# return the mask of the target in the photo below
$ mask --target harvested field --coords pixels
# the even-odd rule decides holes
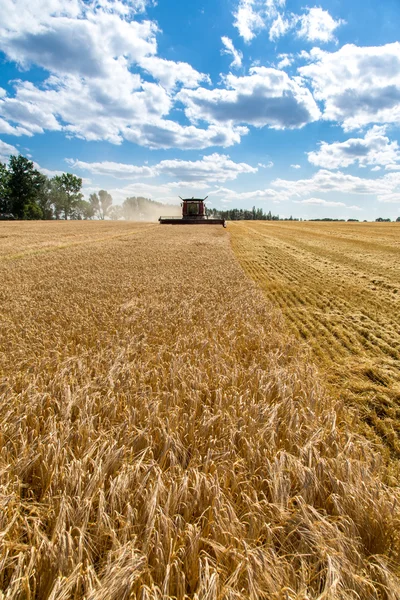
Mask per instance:
[[[36,239],[35,223],[0,223],[0,233],[7,245],[0,261],[0,349],[0,597],[10,599],[70,600],[187,599],[400,599],[400,525],[397,508],[400,497],[383,459],[355,429],[345,405],[327,393],[300,342],[288,334],[284,317],[243,272],[231,250],[228,232],[221,227],[168,227],[99,223],[39,224],[41,239]],[[253,233],[237,225],[231,227],[235,249],[248,270],[262,263],[246,257],[250,238],[262,258],[284,243],[265,245],[262,226]],[[11,236],[19,234],[14,249]]]
[[[246,272],[257,282],[269,299],[281,309],[291,330],[312,349],[312,358],[323,367],[326,379],[336,394],[359,410],[363,420],[363,430],[375,439],[381,439],[396,457],[400,455],[400,223],[329,223],[247,222],[230,224],[233,248]]]

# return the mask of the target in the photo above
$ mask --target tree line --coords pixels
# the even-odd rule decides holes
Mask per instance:
[[[160,216],[180,215],[180,208],[175,205],[169,205],[141,197],[129,197],[120,205],[114,205],[111,195],[105,190],[90,194],[89,201],[85,200],[81,191],[82,179],[70,173],[65,173],[49,178],[35,168],[34,163],[22,155],[16,156],[11,155],[7,165],[0,162],[0,219],[12,218],[17,219],[97,219],[155,220]],[[270,211],[264,212],[262,208],[253,207],[252,209],[236,209],[220,210],[213,208],[207,209],[207,215],[228,220],[264,220],[268,221],[289,220],[302,220],[291,217],[283,219]],[[343,219],[324,218],[315,220],[334,221]],[[390,221],[390,219],[377,218],[376,221]],[[395,220],[400,221],[400,216]]]
[[[89,200],[85,200],[81,191],[82,185],[82,179],[70,173],[63,173],[50,178],[40,172],[31,160],[21,155],[17,156],[11,155],[7,164],[0,163],[0,219],[46,220],[53,219],[100,219],[153,220],[164,213],[173,213],[177,211],[177,207],[160,203],[141,197],[133,197],[127,198],[122,205],[113,205],[112,196],[105,190],[90,194]]]
[[[270,210],[266,214],[262,208],[253,207],[252,209],[236,209],[236,208],[225,210],[221,210],[213,208],[207,210],[207,215],[217,218],[223,218],[226,220],[265,220],[270,221],[283,220],[277,215],[273,215]],[[299,220],[292,217],[284,220]]]
[[[27,219],[88,219],[96,217],[101,219],[105,218],[112,204],[112,197],[104,190],[90,196],[89,201],[84,200],[81,190],[82,184],[82,179],[70,173],[65,173],[49,178],[37,170],[33,162],[23,156],[11,156],[7,165],[0,163],[0,213],[4,218]]]

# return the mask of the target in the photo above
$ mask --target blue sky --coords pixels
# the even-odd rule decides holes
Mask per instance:
[[[208,195],[212,206],[219,208],[258,206],[284,216],[374,219],[378,216],[395,218],[400,215],[400,148],[398,144],[400,119],[400,3],[396,0],[327,0],[313,5],[294,0],[195,0],[189,3],[176,0],[0,0],[0,160],[6,161],[10,153],[25,153],[49,176],[63,170],[83,177],[85,195],[105,187],[119,204],[128,196],[142,195],[166,202],[178,203],[178,196]]]

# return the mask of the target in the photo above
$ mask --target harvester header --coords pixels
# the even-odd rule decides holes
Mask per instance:
[[[194,197],[185,199],[181,198],[182,213],[182,217],[160,217],[158,221],[162,224],[207,224],[209,225],[214,224],[220,224],[226,227],[225,219],[213,218],[209,218],[206,212],[205,201],[208,197],[202,199],[194,198]]]

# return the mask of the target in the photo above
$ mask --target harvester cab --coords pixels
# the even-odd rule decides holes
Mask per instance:
[[[162,224],[209,224],[207,225],[216,224],[220,224],[226,227],[225,219],[213,218],[208,217],[205,205],[205,201],[208,197],[202,199],[194,198],[194,197],[185,199],[181,198],[182,202],[181,204],[182,208],[182,217],[160,217],[158,221]]]

